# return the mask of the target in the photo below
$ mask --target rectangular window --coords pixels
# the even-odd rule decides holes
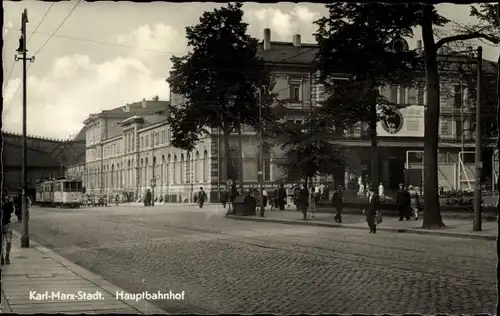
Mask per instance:
[[[407,104],[406,95],[406,87],[404,86],[400,86],[399,89],[399,104]]]
[[[391,85],[390,88],[390,95],[389,102],[394,103],[392,104],[397,104],[398,102],[398,85]]]
[[[456,137],[461,138],[464,132],[464,125],[460,119],[459,119],[455,121]]]
[[[300,89],[300,85],[298,84],[291,84],[290,87],[290,100],[293,102],[300,102],[301,100]]]
[[[158,131],[155,135],[155,145],[158,145],[159,143],[159,135]]]
[[[448,136],[452,135],[451,122],[451,120],[447,118],[441,118],[440,123],[440,135],[443,136]]]
[[[417,91],[415,87],[408,87],[408,104],[411,105],[416,105],[417,103]]]
[[[143,148],[144,146],[144,138],[142,135],[140,138],[140,148]]]
[[[424,95],[425,87],[424,85],[420,85],[418,86],[417,87],[417,104],[419,105],[423,105],[425,104]]]
[[[145,138],[145,145],[144,145],[146,148],[149,147],[149,135],[146,135]]]
[[[71,189],[71,182],[65,182],[63,183],[64,189],[63,193],[64,192],[72,192]]]
[[[462,95],[463,90],[461,85],[454,85],[454,107],[459,109],[462,108],[463,102],[463,93]]]

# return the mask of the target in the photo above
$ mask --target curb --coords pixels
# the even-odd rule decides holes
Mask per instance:
[[[30,237],[30,248],[34,248],[39,251],[44,255],[62,264],[64,267],[77,275],[99,287],[105,291],[113,295],[118,291],[122,291],[127,292],[108,281],[107,281],[102,277],[89,271],[67,259],[57,254],[53,251],[43,246],[39,243],[35,241]],[[120,301],[136,310],[142,314],[148,315],[153,314],[169,314],[149,301],[128,301],[120,300]],[[20,238],[22,235],[13,229],[13,234],[16,238]]]
[[[233,215],[228,215],[225,217],[234,220],[275,223],[292,225],[305,226],[328,227],[347,229],[367,230],[367,227],[359,225],[350,225],[331,223],[312,222],[306,221],[282,219],[277,219],[271,218],[271,219],[256,217],[237,216]],[[408,228],[381,227],[377,227],[377,231],[384,231],[400,233],[406,233],[426,235],[432,235],[449,237],[473,239],[490,240],[497,240],[497,236],[481,234],[476,235],[465,233],[439,231],[423,230]]]

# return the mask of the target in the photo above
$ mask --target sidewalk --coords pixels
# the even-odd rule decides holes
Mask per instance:
[[[122,290],[94,274],[84,269],[30,240],[30,248],[20,248],[20,237],[18,233],[14,232],[11,254],[11,264],[2,266],[1,303],[1,313],[17,313],[21,314],[44,313],[71,313],[75,314],[88,313],[96,314],[107,313],[147,314],[164,313],[166,312],[146,301],[123,301],[115,298],[115,293]],[[55,297],[55,293],[74,295],[74,297]],[[48,292],[49,299],[41,300],[39,294],[43,295]],[[79,297],[84,294],[85,298]]]
[[[397,217],[385,217],[382,222],[377,228],[378,231],[388,231],[402,233],[407,233],[436,235],[452,237],[493,240],[497,240],[497,222],[490,221],[488,222],[482,221],[482,231],[476,232],[472,230],[472,221],[455,219],[443,219],[446,227],[441,229],[421,229],[423,219],[406,221],[399,221]],[[302,220],[302,214],[296,211],[266,211],[264,218],[259,217],[258,213],[254,216],[239,216],[231,215],[226,217],[235,220],[266,222],[278,223],[294,225],[304,225],[328,227],[369,230],[368,229],[364,215],[346,214],[342,215],[342,224],[335,223],[333,219],[333,214],[317,213],[314,219]]]

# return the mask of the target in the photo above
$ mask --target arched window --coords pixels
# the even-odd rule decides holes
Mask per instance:
[[[208,182],[208,170],[209,172],[208,163],[209,163],[208,154],[206,150],[204,151],[203,160],[203,182]]]
[[[149,163],[148,158],[145,158],[144,173],[144,184],[145,186],[149,186],[150,182],[149,177],[149,173],[148,171],[149,167]]]
[[[126,177],[125,181],[127,186],[130,186],[131,184],[131,163],[129,158],[127,161]]]
[[[143,185],[144,181],[144,175],[143,171],[144,167],[144,161],[141,157],[139,171],[139,181],[138,185]]]
[[[177,161],[177,157],[178,156],[174,155],[173,168],[173,183],[176,183],[178,180],[178,170]]]
[[[166,160],[164,155],[163,154],[161,158],[160,175],[160,185],[162,185],[162,187],[165,183],[165,178],[166,180],[165,173],[165,168]]]
[[[197,150],[195,154],[194,169],[194,182],[196,182],[196,183],[200,181],[199,173],[200,169],[198,165],[200,160],[199,153]]]
[[[153,162],[151,170],[152,170],[152,181],[158,179],[157,168],[157,160],[155,156],[153,158]]]
[[[134,161],[134,159],[131,159],[130,166],[130,185],[133,186],[137,186],[136,180],[137,182],[136,175],[137,177],[136,171],[136,167]]]
[[[181,154],[180,163],[180,183],[184,183],[185,181],[185,169],[184,154]]]
[[[191,162],[191,157],[190,153],[187,153],[186,164],[186,183],[190,183],[191,181],[191,166],[192,160]]]
[[[111,167],[110,182],[110,187],[114,187],[114,170],[115,172],[114,168],[114,164],[112,164]]]
[[[172,155],[168,154],[167,159],[167,164],[165,174],[166,172],[166,184],[168,185],[170,184],[170,180],[171,164],[171,156]]]
[[[123,180],[124,174],[124,168],[123,163],[120,163],[120,167],[119,172],[120,172],[119,181],[119,186],[122,187],[123,187],[124,182],[123,184],[124,178]]]

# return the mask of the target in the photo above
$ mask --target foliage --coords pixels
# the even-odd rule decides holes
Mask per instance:
[[[281,132],[281,149],[285,152],[283,161],[277,161],[277,166],[286,173],[289,179],[308,179],[319,174],[333,174],[336,169],[341,165],[345,158],[346,152],[339,147],[332,144],[332,130],[326,127],[326,125],[315,115],[302,124],[292,123],[285,123],[280,126]]]
[[[415,52],[402,49],[395,49],[391,46],[396,40],[413,35],[413,27],[417,26],[421,5],[416,4],[352,3],[335,3],[326,5],[329,10],[329,15],[316,21],[319,30],[314,34],[319,45],[317,66],[320,73],[319,81],[325,88],[326,99],[322,104],[323,113],[328,114],[327,123],[334,122],[337,132],[349,129],[358,122],[369,122],[372,147],[376,151],[376,123],[381,117],[379,109],[385,110],[381,113],[386,115],[397,106],[389,102],[379,91],[380,87],[390,83],[407,84],[412,82],[414,72],[417,68],[419,61]],[[372,181],[378,182],[378,152],[371,156]],[[348,80],[337,81],[339,73],[348,75]]]
[[[271,93],[275,82],[264,66],[264,61],[256,56],[258,41],[246,34],[248,25],[242,21],[243,16],[242,3],[231,3],[224,7],[206,12],[200,18],[200,23],[191,27],[186,27],[186,37],[191,51],[184,57],[172,57],[173,66],[170,75],[170,89],[174,94],[184,96],[181,104],[171,106],[171,116],[169,120],[173,133],[172,144],[177,147],[188,150],[193,149],[201,136],[209,132],[208,128],[221,129],[227,136],[240,124],[258,127],[259,97],[258,89],[262,90],[262,116],[264,121],[275,120],[275,113],[270,108],[276,100],[276,94]]]

